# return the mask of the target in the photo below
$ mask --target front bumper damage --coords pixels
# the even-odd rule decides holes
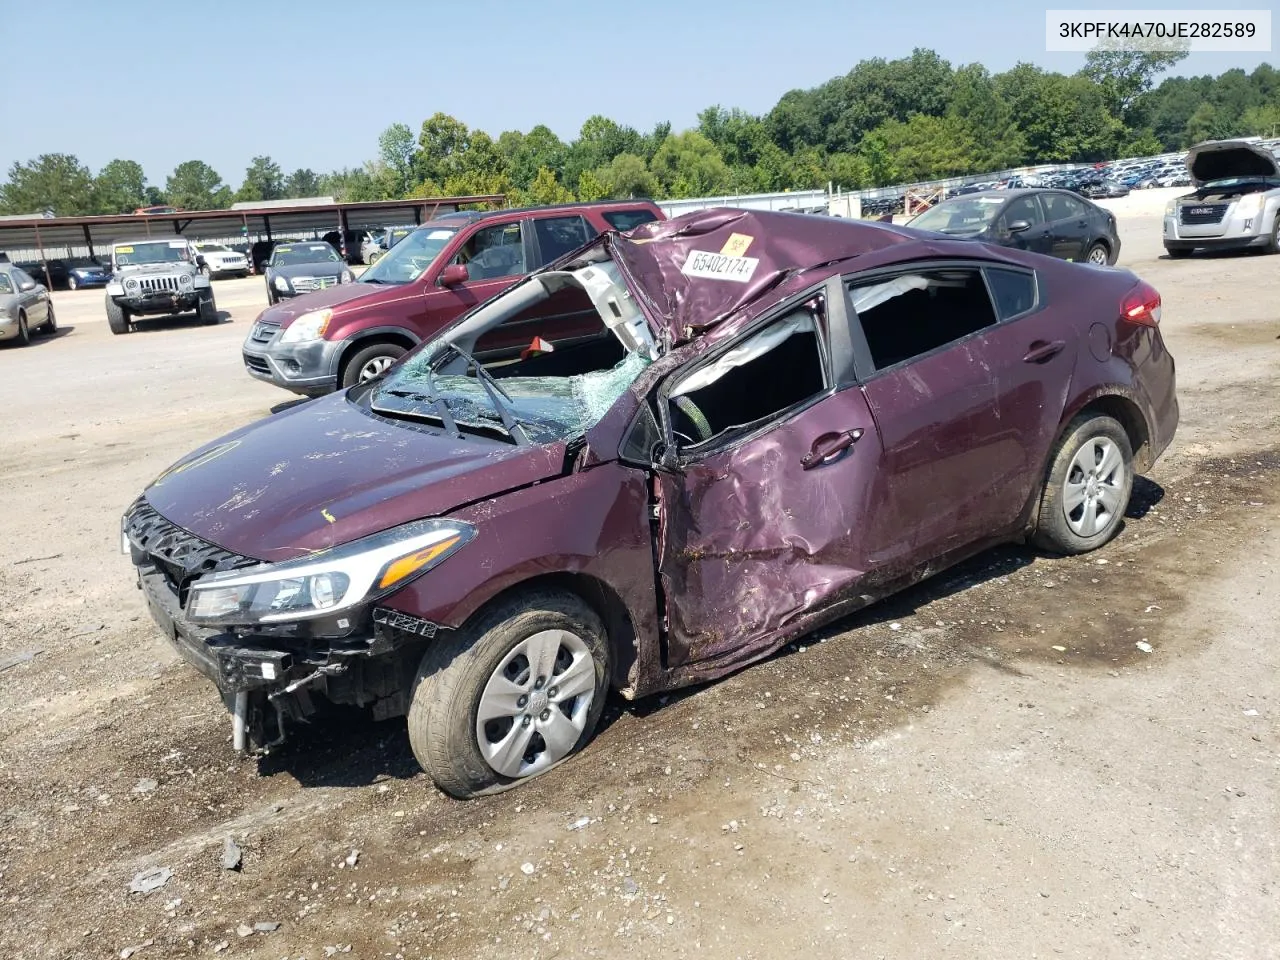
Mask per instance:
[[[265,754],[285,741],[290,725],[308,722],[327,702],[369,708],[375,721],[407,714],[412,680],[424,646],[437,632],[435,624],[388,609],[374,608],[362,628],[343,638],[300,637],[297,625],[276,625],[276,635],[205,627],[189,621],[184,612],[185,589],[200,571],[255,562],[230,555],[176,528],[142,503],[128,516],[125,534],[140,588],[154,621],[175,651],[215,685],[232,717],[233,747],[241,754]]]
[[[318,396],[333,392],[337,385],[337,375],[346,342],[321,339],[291,343],[281,343],[282,331],[278,325],[257,322],[247,335],[242,348],[242,356],[246,371],[252,377],[305,396]]]

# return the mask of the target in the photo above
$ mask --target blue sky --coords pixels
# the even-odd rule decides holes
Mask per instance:
[[[586,118],[596,112],[643,130],[664,119],[679,129],[693,124],[698,110],[715,103],[764,113],[789,89],[814,86],[870,57],[899,58],[916,46],[933,48],[954,64],[979,61],[997,73],[1024,59],[1067,73],[1080,67],[1082,55],[1044,52],[1044,10],[1052,8],[1267,8],[1263,2],[1200,3],[1068,0],[1033,5],[1022,0],[879,2],[840,0],[639,0],[629,3],[391,0],[363,3],[219,0],[118,0],[89,5],[78,18],[69,4],[27,2],[6,7],[5,94],[10,105],[21,105],[0,139],[0,173],[43,152],[72,152],[95,171],[112,158],[136,159],[159,186],[178,162],[203,158],[236,187],[252,155],[269,154],[286,170],[306,166],[319,172],[362,162],[375,154],[378,132],[397,120],[417,130],[424,118],[441,110],[491,134],[544,122],[568,140]],[[1199,74],[1275,61],[1272,53],[1193,54],[1176,72]]]

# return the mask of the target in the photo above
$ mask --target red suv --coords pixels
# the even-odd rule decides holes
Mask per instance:
[[[606,231],[627,231],[643,223],[665,219],[660,209],[650,201],[626,201],[482,212],[458,212],[425,223],[394,246],[354,283],[331,287],[268,308],[258,317],[245,341],[242,352],[248,374],[302,395],[320,395],[379,377],[400,357],[468,310],[501,292],[530,272],[583,245]],[[555,343],[598,334],[599,317],[559,311],[554,297],[532,322],[495,331],[478,344],[483,357],[517,356],[538,336]]]

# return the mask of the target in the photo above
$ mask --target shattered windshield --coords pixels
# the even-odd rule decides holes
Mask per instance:
[[[454,228],[428,226],[414,230],[397,242],[381,257],[361,275],[358,282],[381,284],[404,284],[414,281],[428,268],[458,231]]]
[[[628,353],[611,368],[567,376],[501,376],[501,368],[490,369],[501,392],[496,399],[487,391],[479,376],[433,374],[430,367],[448,350],[442,342],[437,348],[430,348],[394,372],[371,398],[374,411],[444,422],[451,417],[461,431],[503,435],[510,433],[504,425],[502,404],[532,443],[563,441],[580,435],[601,419],[651,362],[636,354]]]

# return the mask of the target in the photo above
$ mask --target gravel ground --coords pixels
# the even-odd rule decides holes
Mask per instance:
[[[1276,753],[1280,729],[1280,499],[1273,490],[1280,471],[1280,259],[1254,256],[1162,260],[1156,212],[1121,215],[1123,261],[1163,291],[1165,336],[1178,362],[1183,421],[1175,446],[1137,490],[1123,533],[1089,557],[1054,560],[1015,547],[994,551],[845,621],[728,680],[674,697],[609,707],[600,737],[574,762],[506,795],[461,804],[439,794],[413,764],[401,722],[342,717],[296,738],[284,753],[261,762],[233,757],[228,720],[211,686],[175,657],[150,623],[116,543],[119,513],[154,474],[190,448],[290,398],[244,375],[238,345],[265,298],[259,279],[216,283],[222,325],[159,324],[124,338],[109,335],[98,290],[56,295],[62,333],[26,349],[0,349],[0,470],[8,489],[0,545],[0,957],[605,957],[1067,957],[1280,958],[1280,783]]]

